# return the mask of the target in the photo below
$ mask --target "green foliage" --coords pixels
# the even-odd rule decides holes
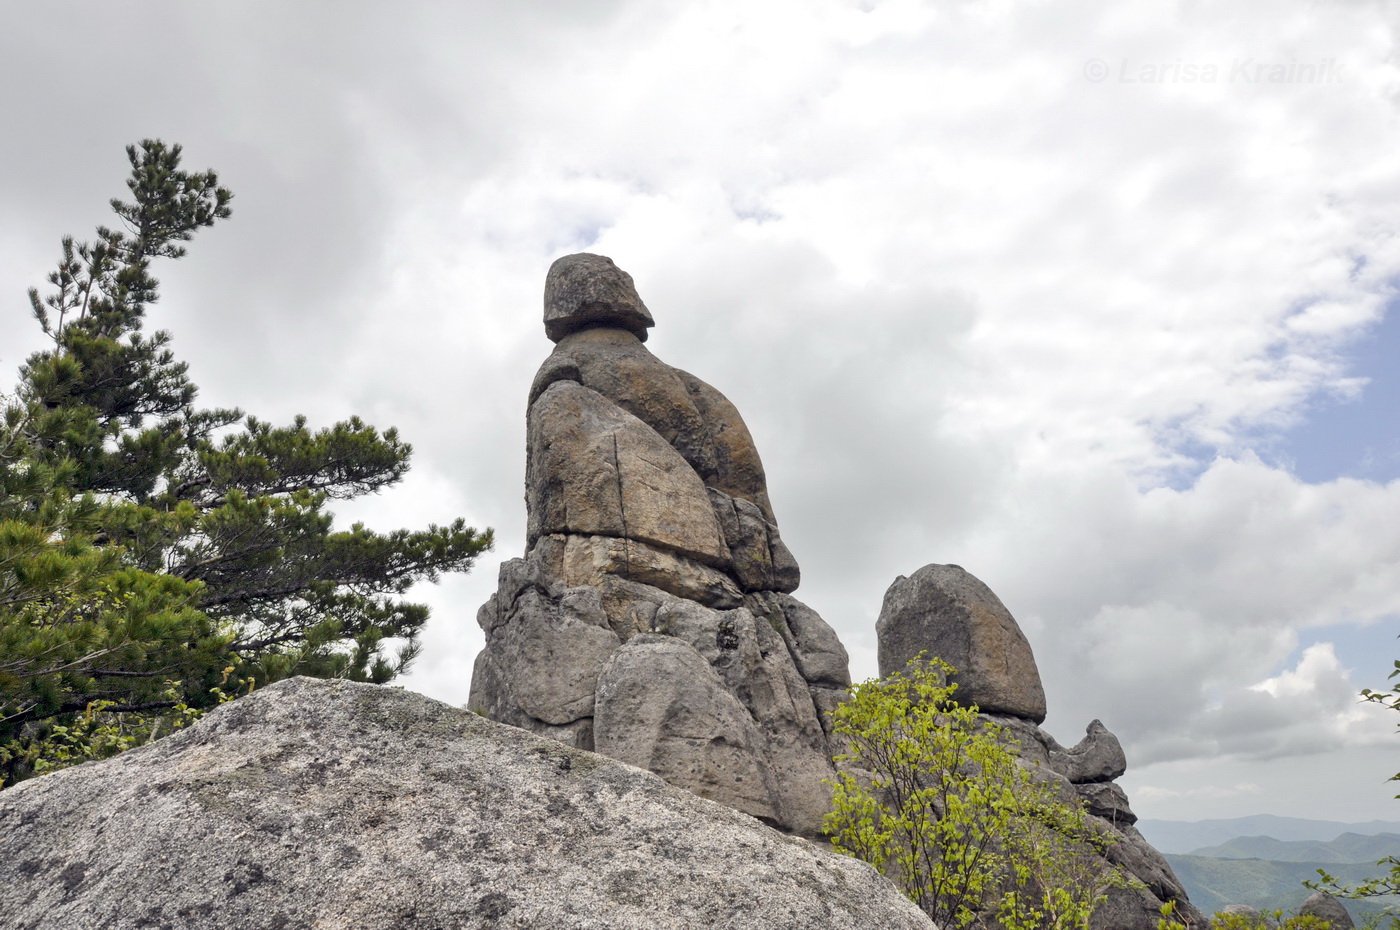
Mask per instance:
[[[182,257],[193,234],[230,216],[231,195],[212,172],[182,171],[180,148],[149,139],[128,149],[130,202],[111,200],[122,229],[99,227],[92,243],[66,238],[46,296],[30,290],[30,309],[52,346],[28,358],[14,393],[0,402],[0,779],[11,781],[66,761],[101,755],[168,731],[186,712],[216,704],[228,674],[257,685],[296,674],[386,682],[412,662],[428,609],[403,598],[413,583],[468,569],[492,539],[457,520],[447,525],[378,534],[359,524],[336,530],[327,505],[384,489],[405,475],[412,449],[391,429],[382,433],[355,418],[314,431],[302,417],[280,428],[230,409],[201,409],[185,364],[174,357],[168,332],[142,333],[146,309],[160,297],[152,262]]]
[[[177,678],[207,688],[219,662],[227,663],[230,636],[194,606],[203,591],[200,584],[128,565],[118,548],[96,543],[108,506],[89,494],[75,496],[68,486],[74,472],[71,462],[48,463],[35,453],[25,405],[9,402],[0,426],[0,785],[38,770],[34,766],[49,758],[40,745],[52,736],[56,747],[75,743],[80,728],[72,715],[96,705],[139,711],[175,706],[166,682]]]
[[[95,700],[79,714],[53,717],[26,733],[0,745],[0,772],[18,771],[39,775],[84,762],[102,759],[143,744],[193,723],[208,711],[186,704],[181,681],[167,681],[162,695],[171,705],[160,715],[116,710],[116,702]],[[233,700],[238,695],[217,686],[208,691],[216,705]],[[224,669],[222,685],[226,685],[233,668]],[[253,682],[249,680],[233,683],[252,690]],[[4,779],[0,778],[0,789],[6,785]]]
[[[1314,916],[1293,914],[1286,916],[1280,909],[1267,913],[1251,914],[1229,913],[1216,913],[1205,930],[1331,930],[1331,922]],[[1158,924],[1159,930],[1178,930],[1184,925],[1174,917],[1174,905],[1170,901],[1161,908],[1162,916]]]
[[[1019,764],[1012,742],[999,727],[953,700],[952,669],[940,660],[918,658],[903,673],[853,686],[850,700],[833,713],[833,729],[846,744],[825,829],[838,850],[863,859],[888,876],[941,927],[962,928],[975,922],[1012,930],[1083,928],[1109,888],[1128,881],[1098,855],[1111,842],[1078,802],[1062,801],[1053,783]]]
[[[1355,898],[1373,898],[1400,895],[1400,858],[1386,857],[1377,862],[1377,867],[1385,871],[1379,875],[1353,885],[1342,884],[1336,877],[1321,868],[1317,870],[1321,880],[1305,883],[1309,887],[1325,891],[1338,897]],[[1365,700],[1400,712],[1400,688],[1382,691],[1366,688],[1360,694]],[[1389,907],[1386,912],[1392,930],[1400,930],[1400,911]],[[1400,660],[1396,660],[1392,671],[1388,677],[1392,680],[1400,678]],[[1390,781],[1400,781],[1400,772],[1390,776]]]

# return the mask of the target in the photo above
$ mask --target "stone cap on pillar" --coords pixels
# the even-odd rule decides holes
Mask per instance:
[[[653,318],[638,294],[631,276],[616,266],[609,257],[588,253],[576,253],[556,259],[547,273],[544,297],[544,322],[547,337],[556,343],[571,333],[591,326],[609,326],[631,331],[643,342],[647,337],[647,329],[654,325]]]

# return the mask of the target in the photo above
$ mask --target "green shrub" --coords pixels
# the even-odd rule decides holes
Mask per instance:
[[[1111,842],[1106,828],[1097,827],[1080,803],[1062,800],[1056,780],[1023,766],[1006,731],[953,698],[952,668],[940,660],[920,657],[899,674],[853,686],[850,699],[833,713],[833,731],[845,743],[825,830],[838,850],[865,860],[891,879],[939,925],[950,930],[975,923],[1012,930],[1064,930],[1087,927],[1089,918],[1110,888],[1130,881],[1099,855]]]

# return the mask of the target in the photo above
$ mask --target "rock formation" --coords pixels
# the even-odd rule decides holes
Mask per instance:
[[[759,455],[739,412],[720,392],[694,376],[664,364],[642,344],[654,320],[628,276],[602,255],[578,254],[556,260],[546,277],[544,330],[557,347],[541,366],[529,391],[527,423],[527,553],[501,566],[498,590],[477,614],[487,640],[474,668],[470,707],[491,718],[649,769],[670,782],[791,831],[815,837],[830,803],[826,779],[833,774],[823,712],[836,705],[850,683],[847,654],[829,625],[790,594],[799,584],[799,567],[780,537]]]
[[[887,590],[877,624],[879,672],[882,678],[900,671],[923,650],[942,659],[957,670],[958,700],[964,704],[976,704],[986,713],[1002,713],[1040,723],[1046,718],[1046,700],[1030,645],[1011,614],[988,587],[958,565],[934,565],[924,567],[909,577],[900,576]]]
[[[555,261],[546,281],[543,323],[555,347],[530,386],[527,425],[527,552],[501,565],[497,590],[477,614],[487,640],[474,669],[469,707],[493,722],[410,693],[342,682],[292,679],[220,707],[193,727],[111,759],[37,778],[0,794],[0,909],[7,930],[310,926],[370,930],[525,926],[593,930],[664,927],[829,928],[929,928],[930,920],[868,866],[759,825],[817,838],[830,804],[833,748],[827,715],[850,689],[847,652],[822,617],[794,597],[800,570],[779,533],[758,451],[736,408],[715,388],[658,360],[643,344],[654,321],[628,275],[602,256],[579,254]],[[1176,901],[1178,916],[1199,920],[1167,863],[1141,836],[1118,779],[1127,763],[1116,737],[1095,720],[1080,743],[1067,749],[1041,728],[1047,705],[1032,652],[1012,615],[986,586],[958,566],[931,565],[891,585],[878,624],[880,673],[889,674],[925,650],[958,668],[959,697],[999,723],[1018,741],[1022,762],[1058,784],[1065,799],[1083,803],[1117,841],[1107,856],[1142,881],[1144,889],[1117,889],[1093,917],[1096,930],[1155,930],[1159,902]]]
[[[491,718],[648,769],[671,783],[800,835],[818,837],[831,795],[823,780],[834,775],[826,712],[840,704],[850,683],[847,653],[822,617],[793,597],[800,571],[780,536],[757,449],[736,408],[712,386],[659,360],[642,344],[655,321],[627,274],[601,255],[561,257],[548,272],[544,301],[545,331],[555,345],[529,390],[527,424],[527,552],[502,564],[497,591],[477,614],[487,639],[474,670],[470,707]],[[959,697],[1004,725],[1020,741],[1023,761],[1059,783],[1066,800],[1083,802],[1117,841],[1109,856],[1142,881],[1148,890],[1119,890],[1095,918],[1100,928],[1155,928],[1159,903],[1173,899],[1184,916],[1197,916],[1165,860],[1137,833],[1126,795],[1114,782],[1127,764],[1117,739],[1095,720],[1081,743],[1066,749],[1038,726],[1046,717],[1045,696],[1029,643],[1008,610],[985,585],[957,566],[933,566],[896,581],[887,594],[878,625],[881,674],[890,674],[925,649],[958,668]]]
[[[1310,916],[1330,924],[1330,930],[1354,930],[1355,924],[1347,910],[1340,901],[1326,892],[1316,891],[1303,902],[1298,911],[1299,916]]]
[[[292,678],[222,706],[186,730],[110,759],[36,778],[0,793],[0,924],[8,930],[171,930],[317,928],[328,930],[414,930],[537,927],[558,930],[649,930],[660,927],[743,927],[758,930],[929,930],[930,920],[868,866],[771,830],[740,814],[668,786],[650,774],[401,690],[337,681]]]
[[[1124,790],[1113,782],[1127,770],[1127,759],[1118,740],[1098,719],[1091,722],[1082,741],[1067,749],[1038,725],[1046,718],[1046,699],[1031,649],[1013,616],[985,584],[958,565],[933,564],[896,579],[887,591],[877,624],[879,666],[882,677],[898,671],[922,652],[941,658],[956,669],[957,701],[975,706],[1016,740],[1022,763],[1060,784],[1063,799],[1083,803],[1100,822],[1113,842],[1106,857],[1143,883],[1145,890],[1113,889],[1107,902],[1096,911],[1092,925],[1099,930],[1155,929],[1162,902],[1174,901],[1177,915],[1204,924],[1166,860],[1141,836]]]

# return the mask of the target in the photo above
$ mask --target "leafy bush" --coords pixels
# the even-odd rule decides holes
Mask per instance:
[[[113,701],[92,701],[81,714],[51,719],[21,735],[0,743],[0,789],[6,786],[5,774],[15,771],[37,776],[85,762],[107,758],[192,724],[206,714],[208,710],[190,706],[182,695],[182,681],[169,681],[162,695],[172,706],[160,716],[125,712]],[[254,679],[232,681],[232,692],[219,686],[209,689],[209,697],[218,705],[234,700],[240,689],[253,690]],[[224,668],[221,685],[228,686],[233,667]]]
[[[940,660],[918,657],[900,674],[855,685],[850,699],[833,713],[833,730],[845,744],[834,786],[834,808],[824,828],[838,850],[865,860],[891,879],[940,926],[960,929],[976,922],[1009,930],[1063,930],[1085,927],[1109,888],[1130,881],[1100,855],[1112,841],[1107,830],[1095,824],[1079,802],[1062,800],[1056,780],[1022,765],[1005,730],[954,700],[953,668]]]

